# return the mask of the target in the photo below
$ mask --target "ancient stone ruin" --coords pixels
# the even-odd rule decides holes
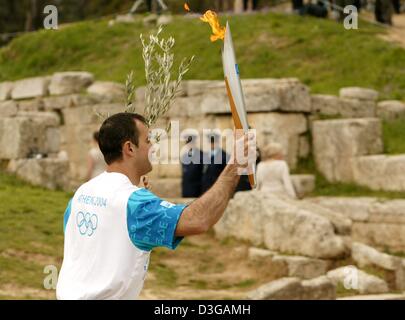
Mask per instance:
[[[357,276],[355,294],[380,294],[405,290],[405,260],[386,252],[405,252],[405,200],[382,200],[374,198],[347,198],[325,197],[288,200],[253,191],[236,194],[214,231],[219,238],[232,237],[250,242],[252,246],[247,257],[259,263],[283,264],[285,272],[284,277],[258,288],[249,294],[250,299],[335,299],[337,290],[344,285],[350,271]],[[377,190],[405,191],[405,155],[384,155],[381,124],[382,119],[394,119],[405,115],[405,105],[398,101],[378,101],[378,91],[362,88],[341,88],[339,96],[311,94],[309,88],[296,79],[248,79],[242,81],[246,98],[249,124],[257,130],[259,149],[272,140],[283,144],[291,170],[296,168],[299,160],[313,157],[318,170],[331,182],[351,182]],[[112,114],[124,111],[124,86],[117,83],[96,81],[91,73],[83,72],[61,72],[53,75],[0,83],[0,158],[1,168],[15,174],[30,183],[52,189],[75,190],[85,179],[87,154],[93,132],[98,129],[102,120],[95,113]],[[193,81],[184,81],[181,95],[177,98],[166,119],[161,119],[156,126],[164,128],[168,120],[179,120],[180,130],[191,128],[201,131],[208,128],[231,129],[233,125],[223,81]],[[181,197],[181,168],[179,163],[156,165],[150,177],[153,190],[159,196],[172,199]],[[313,175],[294,175],[294,186],[301,197],[312,191],[316,182]],[[136,96],[136,109],[142,113],[145,88],[138,88]],[[397,295],[386,295],[387,299],[402,298]],[[181,155],[170,154],[175,159]],[[346,261],[350,264],[341,266]]]

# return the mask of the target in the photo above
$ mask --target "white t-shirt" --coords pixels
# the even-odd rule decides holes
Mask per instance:
[[[141,291],[148,268],[150,253],[154,247],[164,246],[174,250],[183,238],[174,236],[177,224],[185,205],[175,205],[159,198],[148,190],[134,186],[126,175],[118,173],[109,173],[105,172],[79,187],[69,203],[64,216],[64,228],[65,232],[64,249],[64,258],[58,281],[56,294],[58,299],[136,299]]]

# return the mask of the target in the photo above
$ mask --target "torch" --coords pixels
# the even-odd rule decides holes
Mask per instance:
[[[205,22],[209,23],[212,29],[213,35],[211,35],[211,41],[213,42],[217,40],[222,39],[224,42],[222,49],[222,57],[224,73],[225,83],[235,129],[243,130],[246,134],[249,129],[247,118],[246,106],[239,73],[239,67],[236,61],[232,37],[229,23],[227,22],[226,28],[221,27],[217,16],[215,12],[208,10],[200,19]],[[256,187],[256,179],[255,175],[256,169],[256,164],[252,164],[251,173],[248,177],[252,189]]]

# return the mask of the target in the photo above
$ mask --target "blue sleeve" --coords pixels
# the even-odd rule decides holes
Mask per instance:
[[[184,237],[175,237],[175,231],[181,214],[186,206],[184,205],[176,205],[163,200],[158,197],[146,189],[139,189],[130,196],[127,206],[127,225],[129,236],[133,244],[140,249],[146,251],[150,251],[156,247],[167,247],[171,249],[175,249]]]
[[[72,199],[71,199],[68,204],[64,214],[64,219],[63,230],[65,234],[65,232],[66,227],[71,211],[71,205]]]

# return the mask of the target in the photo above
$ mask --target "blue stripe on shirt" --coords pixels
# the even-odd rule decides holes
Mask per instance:
[[[175,237],[175,231],[180,217],[186,205],[175,205],[161,199],[146,189],[140,189],[131,194],[127,206],[127,225],[129,236],[133,244],[138,248],[145,251],[150,251],[156,247],[166,247],[174,250],[184,237]]]

